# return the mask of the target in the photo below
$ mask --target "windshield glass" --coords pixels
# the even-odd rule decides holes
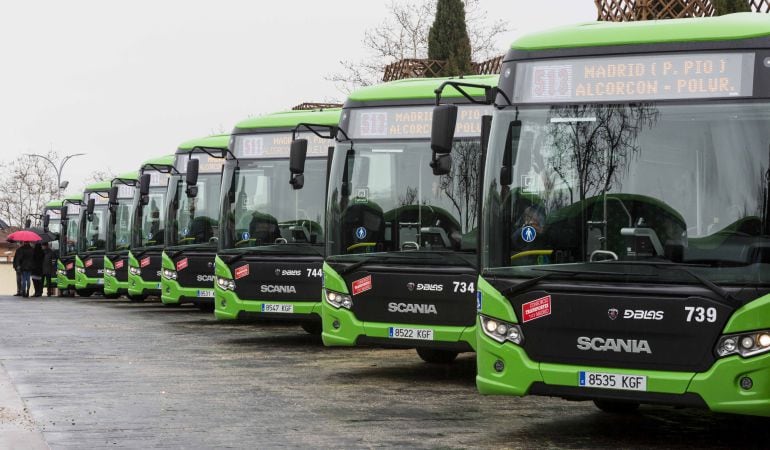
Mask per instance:
[[[66,223],[66,233],[60,236],[63,241],[60,245],[64,250],[64,254],[68,255],[75,254],[77,251],[78,240],[80,228],[81,215],[78,205],[68,205],[69,211]]]
[[[59,233],[60,229],[61,213],[59,209],[46,209],[44,213],[45,215],[49,216],[48,231],[52,233]]]
[[[199,174],[197,182],[197,195],[189,198],[186,193],[187,186],[183,177],[175,176],[170,182],[170,189],[173,195],[172,206],[176,206],[170,212],[172,216],[167,245],[182,245],[205,244],[215,245],[218,234],[219,200],[221,173],[215,174]]]
[[[606,265],[661,261],[697,265],[691,269],[718,283],[756,283],[767,279],[770,260],[768,233],[770,110],[767,103],[745,101],[677,104],[641,103],[537,106],[500,111],[495,115],[485,171],[482,258],[483,266],[525,276],[542,275],[542,265],[571,264],[570,270],[605,270]],[[689,282],[696,282],[681,271],[664,276],[656,271],[657,280],[678,276]]]
[[[330,178],[328,212],[329,240],[327,248],[328,255],[352,255],[376,252],[421,251],[428,253],[440,252],[475,252],[475,240],[477,217],[477,198],[480,145],[479,138],[463,138],[455,141],[451,154],[452,168],[448,175],[436,176],[429,165],[432,155],[429,141],[422,139],[375,141],[356,140],[353,147],[348,141],[338,144]],[[454,259],[432,258],[446,262]]]
[[[221,239],[221,249],[243,248],[285,243],[320,244],[324,242],[323,223],[323,206],[325,198],[326,166],[326,158],[308,158],[305,163],[304,188],[295,190],[289,183],[289,161],[285,159],[268,159],[255,161],[241,160],[237,169],[234,164],[227,167],[225,182],[229,188],[223,201],[223,217],[225,217]]]
[[[138,205],[139,199],[135,199],[137,207],[134,213],[134,227],[135,231],[132,235],[132,245],[137,248],[164,244],[165,202],[167,187],[150,187],[146,205]]]
[[[111,232],[109,236],[109,240],[107,250],[110,251],[114,250],[118,251],[123,250],[129,250],[131,241],[131,221],[134,204],[133,198],[117,198],[118,203],[114,208],[114,223],[110,224]],[[135,190],[131,187],[131,191]]]
[[[78,253],[101,250],[105,250],[106,246],[107,228],[107,204],[96,205],[91,220],[84,218],[84,222],[81,228],[82,233],[80,237],[80,243],[78,247]]]

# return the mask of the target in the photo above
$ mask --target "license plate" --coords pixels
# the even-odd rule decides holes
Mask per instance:
[[[609,389],[639,391],[647,391],[647,376],[606,373],[579,371],[579,387],[587,387]]]
[[[289,304],[262,304],[261,308],[262,312],[275,313],[293,313],[293,306],[295,305]]]
[[[214,291],[212,290],[198,290],[198,297],[207,298],[213,298],[214,296]]]
[[[398,339],[406,339],[423,340],[432,341],[434,338],[432,329],[423,329],[407,328],[389,327],[389,338]]]
[[[102,278],[100,278],[97,280],[97,284],[103,285],[104,283],[104,279]]]

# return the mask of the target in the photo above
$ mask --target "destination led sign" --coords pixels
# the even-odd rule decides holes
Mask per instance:
[[[270,133],[243,135],[235,136],[235,140],[233,152],[237,158],[246,159],[279,158],[288,158],[290,153],[290,147],[292,139],[292,133],[285,133]],[[333,146],[334,140],[321,138],[310,132],[297,133],[297,138],[308,139],[307,157],[328,157],[328,147]],[[327,130],[318,130],[325,134]]]
[[[122,184],[117,185],[118,189],[117,197],[123,199],[128,199],[133,198],[135,188],[133,186]]]
[[[150,187],[166,187],[168,183],[168,179],[170,178],[170,174],[153,170],[145,170],[142,174],[150,174]]]
[[[187,167],[187,161],[190,159],[195,159],[199,160],[199,173],[202,174],[213,174],[211,173],[220,174],[225,161],[225,158],[217,158],[204,153],[194,152],[196,153],[191,153],[177,154],[175,158],[175,169],[181,173],[186,173]]]
[[[350,111],[350,118],[347,133],[351,139],[388,139],[429,138],[431,133],[433,106],[419,106],[415,107],[396,107],[369,109],[354,109]],[[481,117],[486,114],[491,114],[491,106],[483,105],[459,105],[455,137],[479,137],[481,130]]]
[[[754,53],[701,53],[663,55],[573,59],[518,63],[516,67],[516,81],[514,91],[514,103],[546,103],[614,101],[698,99],[743,97],[752,95],[754,59]]]

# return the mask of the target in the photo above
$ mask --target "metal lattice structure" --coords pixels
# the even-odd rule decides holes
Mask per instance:
[[[305,102],[300,104],[293,107],[292,110],[297,111],[304,111],[322,109],[329,109],[338,108],[342,107],[342,104],[336,103],[307,102]]]
[[[386,66],[384,69],[383,81],[386,82],[409,78],[438,77],[446,61],[441,60],[421,59],[403,59]],[[477,63],[472,63],[473,70],[473,74],[482,75],[499,74],[502,63],[503,56],[502,55]]]
[[[661,19],[713,16],[716,11],[714,2],[710,0],[595,0],[598,13],[598,20],[619,22],[624,21],[652,20]],[[770,12],[770,0],[746,0],[750,8],[754,12],[766,13]]]

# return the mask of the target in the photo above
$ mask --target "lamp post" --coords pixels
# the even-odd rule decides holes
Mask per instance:
[[[51,164],[55,171],[57,175],[57,188],[61,193],[61,175],[65,164],[72,158],[78,156],[85,155],[85,153],[79,153],[66,155],[57,167],[56,163],[49,158],[43,155],[38,154],[28,153],[27,156],[41,158]]]

